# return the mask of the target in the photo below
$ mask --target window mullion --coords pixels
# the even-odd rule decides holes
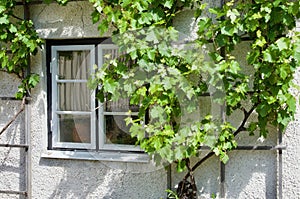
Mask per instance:
[[[107,112],[103,112],[103,115],[109,115],[124,116],[137,116],[138,114],[138,112],[114,112],[116,111],[109,112],[105,111]]]
[[[89,82],[86,80],[82,80],[78,79],[79,80],[75,79],[77,80],[61,80],[57,78],[56,81],[58,83],[85,83]]]
[[[95,117],[95,105],[94,101],[95,95],[93,91],[91,96],[89,96],[90,100],[90,111],[80,111],[85,109],[82,103],[84,99],[79,96],[87,92],[79,93],[75,89],[81,89],[80,84],[78,88],[70,87],[66,90],[66,87],[58,87],[59,84],[72,83],[87,83],[87,79],[81,79],[84,73],[81,74],[81,70],[92,72],[95,61],[94,45],[75,45],[73,46],[52,46],[51,51],[52,55],[51,60],[52,97],[52,122],[53,120],[52,143],[53,147],[66,148],[72,148],[95,149],[96,144],[95,139],[95,124],[96,126]],[[61,51],[64,57],[66,53],[71,52],[76,52],[83,53],[87,52],[90,54],[81,54],[84,59],[88,59],[90,60],[82,65],[78,65],[82,62],[78,62],[76,66],[71,63],[71,67],[77,67],[71,70],[76,70],[79,72],[79,77],[75,77],[73,72],[69,75],[66,71],[61,73],[58,72],[59,67],[68,66],[66,65],[60,65],[60,53]],[[73,138],[68,138],[72,141],[61,140],[61,136],[65,136],[73,132]],[[71,59],[71,61],[76,60],[79,54],[75,54],[75,58],[64,58],[62,64]],[[75,101],[68,91],[77,95],[78,95],[80,101]],[[62,99],[67,101],[60,101],[62,96],[64,92],[67,92],[66,97]],[[60,109],[64,102],[70,104],[61,110]],[[63,74],[67,79],[59,79],[59,75]],[[61,126],[60,122],[63,122],[64,127],[61,130]],[[74,130],[78,138],[74,139]],[[86,119],[81,117],[85,115],[89,116]],[[73,111],[71,107],[75,105],[75,109]],[[72,105],[73,102],[68,100],[74,100],[74,105]],[[80,79],[71,79],[74,77]],[[61,132],[64,128],[64,134]],[[78,112],[76,107],[79,107]],[[87,121],[90,121],[87,126]],[[81,137],[83,132],[84,133],[83,137]],[[89,128],[88,132],[85,131]],[[65,89],[60,91],[59,89]],[[83,138],[86,141],[82,141]],[[68,125],[69,122],[69,127],[65,125]],[[88,136],[87,139],[85,137]]]

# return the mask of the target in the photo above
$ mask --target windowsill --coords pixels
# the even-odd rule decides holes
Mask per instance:
[[[106,161],[123,162],[144,163],[149,163],[150,159],[148,155],[146,154],[131,153],[117,152],[104,151],[96,152],[71,151],[70,151],[48,150],[40,155],[42,158],[61,159],[83,160],[100,161]]]

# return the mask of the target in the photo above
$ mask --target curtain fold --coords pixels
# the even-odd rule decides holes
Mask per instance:
[[[90,51],[60,51],[58,61],[58,79],[63,81],[58,83],[58,95],[59,111],[78,111],[91,112],[91,91],[88,89],[87,84],[88,77],[91,64]],[[91,125],[91,120],[90,115],[80,114],[62,114],[60,122],[60,140],[63,142],[75,142],[90,143]]]
[[[59,56],[59,74],[58,76],[59,80],[75,80],[74,82],[64,83],[59,83],[59,106],[60,110],[65,111],[90,111],[90,103],[91,105],[90,97],[91,93],[87,86],[87,82],[76,82],[76,80],[87,80],[88,78],[90,63],[89,55],[89,51],[74,51],[72,52],[62,52]]]

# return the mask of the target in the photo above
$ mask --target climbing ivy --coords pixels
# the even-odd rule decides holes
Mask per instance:
[[[226,94],[226,102],[227,114],[230,115],[233,110],[240,109],[245,110],[246,108],[240,103],[245,99],[250,99],[252,106],[257,114],[258,120],[250,123],[247,129],[251,134],[258,129],[261,135],[266,137],[268,132],[267,127],[268,123],[277,127],[282,131],[293,117],[296,106],[295,100],[290,91],[292,84],[293,75],[299,61],[299,33],[295,32],[296,21],[299,17],[299,1],[294,1],[278,0],[273,2],[267,1],[258,0],[254,1],[228,1],[220,8],[211,8],[210,12],[214,14],[216,18],[214,22],[208,18],[201,18],[198,23],[199,27],[198,33],[199,37],[198,41],[203,44],[212,41],[214,46],[214,50],[211,57],[215,60],[216,67],[219,67],[218,73],[223,75],[222,80],[225,86]],[[246,76],[241,71],[242,67],[233,54],[233,50],[237,49],[239,43],[244,39],[251,41],[249,51],[245,58],[253,70],[253,74]],[[251,78],[253,85],[248,88],[248,82]]]
[[[197,190],[193,173],[207,158],[217,154],[225,164],[229,158],[227,153],[237,146],[235,136],[244,131],[253,134],[257,132],[264,137],[268,136],[270,124],[282,131],[293,118],[296,107],[296,101],[290,90],[293,86],[293,76],[300,59],[300,44],[299,33],[295,32],[296,20],[300,18],[299,1],[283,0],[266,1],[262,0],[223,0],[219,6],[208,5],[200,0],[89,0],[95,9],[92,15],[93,22],[99,24],[98,28],[101,34],[112,30],[112,39],[120,48],[121,55],[98,69],[90,82],[91,88],[98,88],[97,97],[101,100],[117,100],[124,97],[129,97],[131,105],[140,105],[138,120],[128,117],[126,121],[130,128],[131,135],[137,137],[138,144],[158,162],[176,163],[178,172],[187,170],[187,174],[179,185],[178,192],[179,197],[196,198]],[[22,99],[37,84],[39,79],[37,74],[25,74],[30,56],[35,54],[42,43],[30,20],[24,20],[14,14],[17,2],[13,0],[2,0],[0,4],[0,70],[18,75],[22,80],[17,96]],[[197,25],[197,37],[182,42],[180,32],[174,27],[173,20],[182,12],[188,10],[194,13]],[[243,40],[247,40],[249,51],[245,58],[247,65],[235,57]],[[203,97],[209,94],[211,107],[219,107],[220,114],[211,111],[202,116]],[[204,146],[208,146],[211,152],[192,166],[189,158],[199,156],[199,149]],[[236,127],[228,118],[238,110],[242,115],[240,123]],[[66,4],[68,0],[55,0],[61,4]],[[246,73],[244,68],[250,68],[253,73]]]
[[[185,196],[196,197],[196,187],[192,173],[205,159],[215,154],[225,163],[228,161],[228,152],[237,146],[234,136],[243,131],[247,131],[252,136],[257,130],[261,136],[266,137],[269,132],[269,125],[274,126],[282,131],[293,118],[296,107],[296,101],[290,90],[293,85],[293,76],[300,59],[300,45],[299,34],[295,31],[296,21],[300,17],[298,1],[278,0],[273,1],[255,0],[239,0],[223,1],[221,5],[216,7],[206,4],[201,1],[169,0],[156,1],[124,0],[112,1],[89,0],[93,3],[95,10],[92,15],[94,23],[99,22],[99,29],[102,34],[113,28],[113,41],[119,46],[122,53],[122,58],[113,60],[97,71],[91,83],[95,87],[101,85],[97,95],[100,100],[117,100],[122,97],[129,97],[131,104],[140,105],[139,118],[135,120],[130,117],[125,121],[131,125],[130,131],[132,136],[136,136],[141,147],[158,161],[162,159],[170,163],[176,163],[178,171],[188,169],[188,173],[184,178],[181,185],[186,186],[186,181],[189,176],[193,192],[189,193],[186,187],[180,187],[178,193],[181,198]],[[181,49],[176,43],[180,35],[173,25],[173,21],[177,14],[187,9],[194,12],[197,23],[197,36],[187,49]],[[198,112],[200,99],[206,93],[210,93],[213,105],[219,104],[220,109],[224,112],[217,116],[211,113],[199,118],[202,112]],[[212,152],[191,167],[189,159],[198,155],[198,150],[204,145],[209,146]],[[249,51],[245,58],[247,65],[243,65],[235,56],[243,40],[248,43]],[[234,126],[228,118],[238,110],[243,116],[238,126]],[[210,58],[209,62],[203,49],[205,45]],[[250,68],[252,73],[246,73],[244,68]],[[131,62],[130,66],[124,64],[124,60]],[[250,119],[250,115],[255,115],[255,119]]]
[[[1,71],[15,74],[22,79],[22,83],[19,87],[16,97],[21,99],[27,92],[31,88],[35,86],[38,81],[38,76],[28,74],[28,76],[25,75],[25,72],[28,66],[28,61],[29,57],[37,52],[37,48],[41,45],[42,41],[38,37],[33,27],[33,23],[20,17],[15,15],[16,1],[9,0],[5,0],[0,2],[0,61],[1,65],[0,67]]]
[[[29,66],[29,61],[30,57],[36,54],[39,48],[43,44],[43,40],[39,38],[37,32],[35,31],[33,22],[29,19],[25,19],[22,12],[17,14],[16,13],[17,6],[21,6],[20,1],[12,0],[1,0],[0,3],[0,63],[0,70],[8,73],[17,75],[20,79],[21,83],[18,88],[18,92],[16,94],[16,98],[21,99],[25,96],[30,94],[30,89],[34,88],[37,84],[39,82],[39,78],[38,74],[28,74],[27,70]],[[56,0],[57,3],[64,4],[68,1],[65,0]],[[30,3],[30,0],[27,0],[23,2],[24,5]],[[54,1],[46,0],[45,0],[46,4]]]

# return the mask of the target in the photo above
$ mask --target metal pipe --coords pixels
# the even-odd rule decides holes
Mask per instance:
[[[225,171],[226,167],[225,165],[221,160],[220,163],[220,198],[225,198]],[[225,113],[226,105],[226,101],[224,101],[224,103],[221,108],[221,117],[222,123],[226,122],[226,111]],[[225,47],[221,47],[220,51],[222,52],[220,53],[223,58],[226,59],[226,54]],[[225,3],[224,0],[221,0],[220,3],[221,10]],[[226,18],[222,17],[221,18],[222,21]]]
[[[225,164],[221,161],[220,162],[220,172],[219,170],[220,174],[220,198],[225,198],[225,172],[226,168]],[[226,118],[225,107],[226,106],[225,101],[221,108],[221,113],[222,123],[226,122]],[[224,49],[224,48],[221,49],[222,53],[221,53],[223,57],[225,57],[225,53],[223,53]]]
[[[266,146],[238,146],[234,149],[232,149],[232,151],[239,150],[247,150],[245,151],[250,150],[248,151],[255,150],[285,150],[286,148],[286,146],[280,145],[270,146],[264,145]],[[207,146],[201,146],[199,149],[199,151],[202,151],[211,150],[211,148]]]
[[[19,101],[23,99],[17,99],[16,97],[12,97],[0,96],[0,100],[8,100],[6,101],[14,100],[18,100]]]
[[[172,167],[171,169],[172,165],[170,165],[172,164],[168,165],[167,170],[167,189],[172,190]],[[168,195],[167,198],[169,198]]]
[[[25,148],[27,150],[28,149],[28,145],[24,144],[0,144],[0,147],[4,147],[19,148]]]
[[[28,102],[26,105],[25,103],[25,144],[28,146],[26,156],[27,156],[25,160],[26,160],[26,178],[27,194],[27,198],[31,199],[31,188],[32,184],[31,179],[32,179],[31,172],[32,168],[31,161],[31,132],[31,106]]]
[[[26,159],[26,180],[27,198],[30,199],[32,198],[31,188],[32,186],[32,180],[31,182],[32,177],[31,172],[32,168],[31,161],[31,112],[30,97],[27,92],[27,98],[25,105],[25,145],[28,145],[26,156],[25,161]],[[29,5],[26,0],[22,0],[24,11],[24,20],[30,20],[30,10]],[[26,76],[30,75],[31,73],[30,64],[31,66],[31,60],[30,55],[27,59],[27,68],[25,72]]]
[[[26,191],[18,191],[4,190],[0,190],[0,193],[7,194],[18,194],[25,195],[26,197],[27,193]]]
[[[26,4],[30,5],[34,5],[47,4],[43,1],[41,0],[37,0],[35,1],[31,1]],[[83,1],[87,1],[85,0],[70,0],[67,2],[74,2]],[[23,2],[16,2],[16,5],[22,6],[23,4],[24,6]]]
[[[278,185],[278,194],[277,198],[280,199],[282,199],[282,186],[283,188],[282,181],[282,165],[283,167],[282,162],[282,150],[283,149],[279,148],[278,153],[278,183],[277,181]],[[279,129],[278,134],[278,145],[281,145],[282,143],[282,133]]]

